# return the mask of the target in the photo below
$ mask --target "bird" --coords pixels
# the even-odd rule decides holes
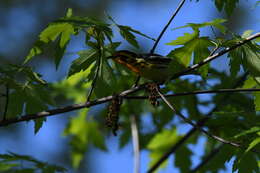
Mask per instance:
[[[141,54],[126,50],[121,50],[114,52],[111,57],[110,55],[108,58],[113,60],[117,63],[122,65],[126,67],[138,75],[144,78],[152,81],[158,83],[163,83],[171,78],[173,74],[173,70],[171,70],[171,63],[173,63],[173,59],[158,54],[154,54],[148,53]],[[184,65],[177,63],[178,67],[184,69]]]

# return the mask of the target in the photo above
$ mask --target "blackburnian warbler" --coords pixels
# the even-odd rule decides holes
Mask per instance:
[[[145,78],[153,81],[158,83],[162,83],[168,80],[172,77],[172,72],[174,71],[170,69],[170,64],[172,63],[172,59],[156,54],[138,54],[130,51],[124,50],[119,50],[121,51],[116,51],[113,55],[109,57],[107,57],[112,59],[116,62],[125,66],[132,71]],[[183,69],[185,67],[181,65]]]

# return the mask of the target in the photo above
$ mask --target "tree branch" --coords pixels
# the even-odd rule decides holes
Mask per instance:
[[[23,116],[1,121],[0,123],[0,127],[19,122],[23,121],[27,121],[44,117],[50,116],[75,110],[80,109],[87,107],[89,107],[107,102],[112,100],[114,96],[108,96],[103,98],[92,101],[89,101],[85,103],[75,104],[68,106],[60,108],[45,111],[32,114],[23,115]],[[165,95],[165,97],[169,97],[182,96],[199,94],[222,93],[244,92],[253,92],[260,91],[260,89],[219,89],[217,90],[197,91],[178,93]],[[146,99],[149,97],[147,96],[128,96],[128,94],[131,94],[139,90],[145,86],[143,84],[132,89],[127,90],[121,93],[120,96],[125,99]],[[160,96],[156,97],[160,99]]]
[[[168,94],[164,95],[166,98],[169,97],[183,96],[190,95],[208,94],[222,93],[226,93],[243,92],[255,92],[260,91],[260,89],[256,88],[253,88],[249,89],[223,89],[209,90],[205,90],[193,91],[180,93]],[[127,99],[146,99],[150,97],[148,96],[125,96],[122,98]],[[157,98],[162,98],[159,96],[157,96]]]
[[[176,112],[176,115],[180,117],[183,121],[189,124],[194,128],[198,129],[199,130],[209,137],[210,137],[223,143],[231,145],[235,147],[239,147],[237,148],[243,147],[240,144],[230,141],[224,139],[218,136],[212,134],[205,130],[200,126],[194,123],[189,119],[184,116],[181,112],[175,109],[173,105],[169,102],[159,90],[157,86],[157,91],[160,96],[162,99],[175,114]]]
[[[183,137],[174,145],[170,148],[168,152],[167,152],[151,167],[148,171],[148,173],[152,173],[153,172],[171,155],[189,139],[197,130],[196,128],[193,128]],[[223,105],[230,95],[231,94],[228,94],[224,96],[219,103],[220,104],[216,104],[216,106],[208,113],[207,114],[204,118],[198,121],[197,125],[200,126],[204,125],[205,122],[209,119],[213,112],[217,111],[219,109],[220,105]],[[248,74],[249,73],[245,73],[232,87],[232,88],[236,88],[240,86],[246,78]]]
[[[89,107],[107,102],[112,100],[112,99],[116,96],[112,95],[110,96],[109,96],[94,100],[95,101],[88,101],[85,103],[75,104],[67,106],[60,108],[48,110],[40,112],[33,114],[28,114],[21,116],[5,120],[0,122],[0,127],[24,121],[27,121],[40,118],[56,115],[62,113],[68,112],[84,108]],[[126,90],[120,93],[118,96],[122,97],[123,96],[136,92],[141,89],[145,87],[145,85],[140,85],[127,90]]]
[[[136,116],[134,115],[133,114],[130,118],[131,126],[132,138],[134,154],[134,173],[139,173],[140,171],[140,156],[139,139],[138,129],[137,127]]]
[[[186,0],[182,0],[178,6],[174,13],[168,22],[165,26],[156,40],[156,41],[153,46],[151,50],[150,51],[151,54],[153,54],[161,38],[168,27],[174,18],[182,7],[185,1]]]
[[[203,161],[196,166],[196,167],[191,170],[190,169],[190,173],[195,173],[201,168],[205,165],[212,159],[214,158],[219,151],[223,148],[224,144],[222,144],[216,148],[209,153],[203,160]]]
[[[248,37],[241,41],[240,41],[236,44],[223,50],[218,53],[216,53],[206,58],[197,64],[195,64],[187,68],[187,69],[175,74],[171,79],[175,79],[185,74],[187,74],[192,71],[217,58],[218,57],[219,57],[225,54],[226,53],[231,51],[238,47],[239,47],[248,42],[259,37],[260,37],[260,32],[257,33]]]

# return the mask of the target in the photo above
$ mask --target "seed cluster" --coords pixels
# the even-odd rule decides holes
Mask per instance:
[[[146,89],[148,90],[149,94],[148,101],[149,99],[149,101],[154,107],[159,106],[159,101],[157,99],[158,96],[157,91],[158,85],[155,83],[150,83],[146,85]]]
[[[117,131],[119,127],[119,118],[120,106],[122,103],[122,102],[121,98],[116,96],[111,102],[111,103],[108,108],[108,113],[106,119],[106,125],[111,128],[114,135],[115,136],[117,136]]]

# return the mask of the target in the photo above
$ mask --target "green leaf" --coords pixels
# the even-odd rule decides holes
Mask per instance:
[[[12,117],[16,117],[17,115],[21,115],[23,111],[23,109],[25,102],[25,96],[23,92],[19,90],[17,90],[13,92],[9,95],[9,99],[10,101],[8,107],[8,111],[7,115],[11,118]]]
[[[92,121],[91,122],[86,120],[88,109],[84,109],[80,111],[78,116],[72,118],[64,132],[64,135],[69,136],[67,135],[72,136],[72,138],[70,142],[70,144],[72,148],[72,164],[74,168],[78,168],[85,154],[88,145],[92,143],[93,144],[97,147],[103,150],[106,150],[105,141],[104,143],[104,138],[101,134],[99,130],[99,128],[96,122]]]
[[[194,64],[200,63],[202,61],[210,55],[210,51],[209,51],[208,47],[212,46],[213,44],[209,39],[208,37],[200,37],[200,38],[193,40],[196,41],[196,46],[194,50]],[[198,72],[202,75],[202,77],[206,78],[208,73],[209,63],[199,68]]]
[[[122,27],[128,30],[129,31],[133,32],[142,36],[146,38],[150,39],[154,41],[155,41],[157,40],[144,34],[139,31],[132,28],[128,26],[120,25],[118,25],[112,17],[108,14],[106,14],[109,20],[112,21],[120,30],[120,27]]]
[[[88,109],[83,109],[85,110],[81,110],[79,115],[77,117],[73,117],[70,121],[67,127],[64,132],[64,135],[69,136],[67,135],[72,135],[73,137],[70,143],[70,144],[72,148],[72,164],[74,168],[78,168],[80,163],[84,156],[84,154],[86,151],[87,146],[88,142],[88,125],[86,121],[86,117],[87,115]]]
[[[168,151],[171,146],[175,144],[179,140],[180,136],[177,135],[177,132],[175,128],[174,129],[168,130],[169,129],[164,129],[159,133],[156,134],[151,140],[148,144],[147,147],[151,152],[150,155],[151,160],[149,164],[151,166],[155,163]],[[165,162],[162,164],[161,164],[159,168],[161,168],[165,167],[167,163]]]
[[[82,69],[83,71],[85,70],[96,60],[97,56],[97,51],[93,49],[89,49],[91,50],[85,50],[78,52],[79,58],[75,59],[72,63],[71,68],[70,66],[69,72],[67,77],[69,77],[76,73],[81,71]]]
[[[155,41],[157,40],[144,34],[139,31],[134,29],[128,26],[123,26],[126,27],[127,27],[128,30],[135,33],[140,35],[151,40]],[[122,25],[121,24],[121,26],[122,26]]]
[[[192,57],[192,54],[196,46],[193,41],[189,41],[191,42],[186,43],[183,47],[177,48],[170,52],[170,56],[175,58],[179,60],[176,60],[186,67],[188,67],[190,65]]]
[[[68,17],[68,18],[72,17],[73,13],[73,10],[70,8],[68,8],[66,13],[66,17]]]
[[[28,55],[26,56],[24,61],[23,64],[25,64],[29,61],[34,57],[37,55],[39,55],[43,52],[43,48],[44,42],[43,42],[39,40],[35,42],[33,46],[30,50]]]
[[[63,172],[68,171],[64,168],[56,165],[49,164],[45,162],[40,161],[30,156],[26,155],[15,154],[15,153],[10,152],[7,154],[0,154],[0,171],[6,171],[16,173],[28,173],[41,172],[45,172],[46,169],[50,170],[50,173],[53,172],[53,173],[58,172]]]
[[[242,88],[254,88],[257,84],[253,77],[249,77],[244,83],[244,84]]]
[[[104,137],[100,131],[99,130],[99,125],[95,122],[91,122],[89,124],[88,122],[89,130],[88,134],[89,132],[89,137],[94,145],[96,147],[104,151],[106,151],[107,150],[105,142]]]
[[[131,28],[127,26],[119,25],[118,26],[119,30],[120,28],[120,33],[123,38],[129,43],[134,46],[134,47],[139,48],[138,41],[137,43],[136,38],[131,32]]]
[[[64,44],[69,40],[67,35],[74,32],[73,27],[74,29],[73,25],[72,25],[68,23],[52,23],[45,29],[41,32],[39,36],[41,42],[42,40],[45,43],[49,43],[51,41],[55,41],[60,34],[65,33],[62,40],[60,44],[60,47],[64,47]]]
[[[249,146],[246,150],[246,152],[250,151],[250,150],[256,146],[256,145],[260,143],[260,137],[258,137],[252,141],[249,145]]]
[[[255,45],[251,44],[253,43],[249,43],[241,47],[244,49],[242,49],[243,53],[243,57],[246,61],[245,67],[247,68],[252,75],[252,76],[256,77],[260,77],[260,59],[259,46]]]
[[[191,156],[192,152],[185,146],[180,147],[176,152],[175,157],[175,166],[179,168],[180,168],[181,172],[189,172],[191,165]]]
[[[216,18],[218,19],[214,19],[213,21],[201,23],[188,23],[187,25],[175,28],[173,29],[179,29],[183,28],[190,27],[195,31],[199,29],[200,28],[210,26],[216,27],[218,29],[223,33],[226,33],[227,30],[225,26],[221,25],[223,23],[227,21],[226,19],[222,19]]]
[[[209,47],[213,45],[213,43],[206,37],[194,37],[199,35],[197,34],[192,34],[185,34],[187,35],[183,37],[184,43],[183,41],[182,43],[180,38],[176,39],[180,41],[174,41],[170,43],[168,43],[172,45],[181,44],[185,43],[183,47],[177,48],[170,52],[169,56],[174,58],[174,61],[176,61],[181,64],[185,67],[191,65],[192,56],[194,53],[194,63],[197,63],[201,61],[206,58],[209,54],[208,46]],[[204,66],[199,69],[199,71],[203,77],[206,77],[208,70],[208,66]],[[171,69],[173,69],[174,73],[180,69],[178,68],[179,69],[174,68],[175,64],[172,64]]]
[[[229,1],[224,1],[226,2],[225,6],[225,10],[228,15],[228,16],[232,16],[231,15],[233,12],[236,6],[236,4],[240,1],[238,0],[227,0]]]
[[[244,131],[243,132],[238,134],[239,135],[234,136],[234,138],[238,138],[245,135],[252,133],[256,133],[260,131],[260,127],[253,127],[248,130]]]
[[[240,70],[240,66],[242,63],[242,61],[241,52],[240,52],[236,50],[237,51],[230,51],[228,55],[228,56],[230,59],[229,63],[231,76],[234,76],[235,77],[238,73]]]
[[[79,58],[75,59],[72,63],[71,68],[70,66],[69,72],[67,77],[69,77],[74,74],[81,71],[82,69],[83,71],[86,69],[98,58],[98,53],[96,49],[88,49],[90,50],[86,50],[80,51],[78,52]],[[106,57],[111,56],[111,52],[112,54],[116,48],[120,45],[120,42],[116,42],[109,44],[104,47],[105,51],[104,53]]]
[[[221,0],[215,0],[215,5],[219,11],[223,11],[222,10],[224,6],[225,1]]]
[[[239,153],[234,162],[232,170],[234,172],[238,170],[238,173],[239,173],[251,172],[249,173],[257,172],[255,173],[259,172],[259,169],[256,156],[251,152],[246,152],[248,153]]]
[[[46,121],[46,118],[41,118],[34,120],[35,125],[34,126],[34,134],[37,134],[42,126],[44,121]]]
[[[124,130],[120,136],[119,147],[121,149],[126,146],[129,142],[131,138],[131,133],[128,131]]]
[[[234,156],[235,152],[236,151],[234,147],[227,145],[225,145],[220,148],[220,149],[212,159],[199,170],[203,173],[210,172],[218,173],[216,172],[219,172],[221,170],[227,171],[225,165],[226,162],[230,161],[230,159]],[[208,156],[207,155],[207,154],[203,156],[204,157]],[[207,146],[210,144],[206,143]],[[211,149],[209,152],[212,151]],[[204,159],[203,157],[202,159]]]
[[[166,43],[166,45],[183,45],[187,43],[196,38],[198,38],[199,34],[199,33],[198,31],[194,31],[194,32],[190,34],[191,33],[184,33],[184,36],[179,37],[175,40],[171,41],[170,43]]]
[[[11,163],[9,164],[5,162],[0,162],[0,171],[2,172],[6,171],[10,171],[13,167],[17,167],[21,165],[18,163]]]
[[[241,37],[244,38],[246,38],[250,36],[251,35],[252,35],[253,30],[247,30],[245,31],[244,31]]]
[[[71,34],[75,34],[74,27],[72,24],[68,23],[52,23],[43,31],[41,33],[39,37],[41,42],[48,43],[51,41],[55,41],[60,35],[59,43],[56,48],[55,55],[55,60],[56,68],[58,68],[59,64],[64,53],[67,45],[70,39]]]
[[[219,11],[223,11],[221,10],[225,9],[225,12],[229,15],[227,16],[231,16],[231,15],[233,12],[236,6],[236,4],[240,1],[238,0],[215,0],[215,5]]]

